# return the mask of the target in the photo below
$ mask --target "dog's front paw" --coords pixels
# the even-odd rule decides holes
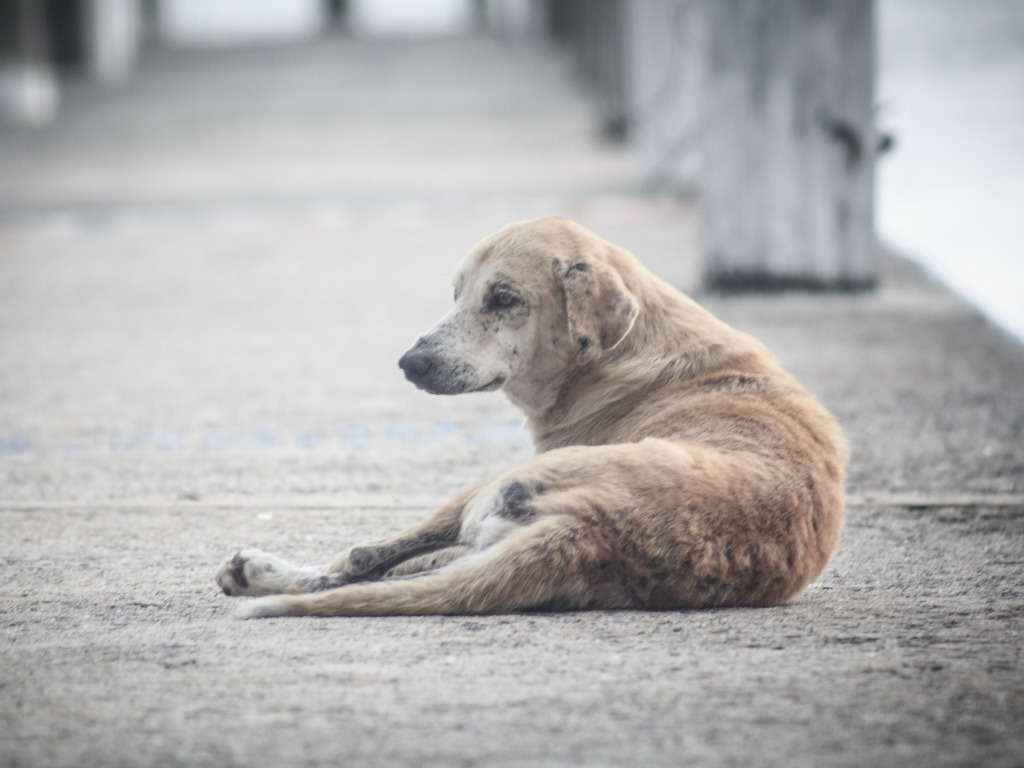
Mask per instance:
[[[217,584],[227,596],[260,596],[301,591],[300,583],[310,569],[302,569],[278,557],[260,550],[241,550],[219,567],[216,577]]]

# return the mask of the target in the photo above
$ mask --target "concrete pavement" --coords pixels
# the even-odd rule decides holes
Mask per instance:
[[[1021,766],[1024,752],[1024,350],[899,258],[887,256],[881,289],[856,295],[697,296],[725,320],[762,338],[841,418],[852,446],[848,523],[841,551],[820,582],[792,604],[778,609],[645,614],[632,612],[451,618],[237,621],[211,581],[217,562],[245,544],[309,562],[322,561],[350,541],[377,536],[419,518],[440,498],[530,455],[515,412],[500,395],[431,398],[403,382],[396,357],[449,304],[448,274],[470,245],[506,221],[549,213],[568,215],[635,252],[656,271],[685,290],[696,291],[694,204],[642,194],[630,152],[596,143],[589,108],[557,55],[479,40],[395,44],[331,40],[281,49],[153,54],[123,92],[73,88],[60,122],[43,131],[0,136],[0,766],[216,765],[423,765]]]

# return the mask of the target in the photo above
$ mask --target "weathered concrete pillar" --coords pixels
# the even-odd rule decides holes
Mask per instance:
[[[57,112],[59,100],[58,83],[50,58],[46,11],[46,4],[37,0],[0,0],[0,122],[18,125],[41,125],[52,119]]]
[[[84,0],[84,45],[89,72],[100,81],[112,83],[124,80],[134,67],[140,50],[142,37],[142,12],[140,0]]]
[[[873,122],[874,74],[874,17],[872,0],[715,0],[707,5],[708,50],[701,186],[704,213],[702,231],[706,282],[726,287],[788,286],[851,287],[870,285],[875,279],[873,200],[875,137]]]
[[[622,139],[628,130],[628,111],[626,89],[625,11],[624,0],[549,0],[547,10],[548,28],[553,36],[567,43],[573,55],[578,75],[584,84],[590,88],[600,111],[601,130],[610,138]]]
[[[715,0],[627,0],[625,17],[627,86],[630,120],[630,137],[638,149],[643,177],[647,183],[660,189],[689,194],[699,190],[701,179],[702,131],[707,52],[707,4]]]
[[[491,33],[499,37],[508,39],[525,38],[541,38],[547,33],[548,21],[547,1],[543,0],[479,0],[479,10],[484,28]]]

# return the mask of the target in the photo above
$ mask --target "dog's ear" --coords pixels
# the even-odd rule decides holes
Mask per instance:
[[[638,304],[617,273],[606,266],[583,260],[569,262],[556,261],[554,267],[564,295],[570,335],[577,348],[577,360],[582,364],[594,360],[603,352],[612,349],[622,341],[631,329],[639,311]]]

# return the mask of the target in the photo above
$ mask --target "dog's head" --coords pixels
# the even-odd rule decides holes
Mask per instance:
[[[410,382],[434,394],[455,394],[504,389],[512,400],[528,410],[543,407],[553,385],[571,368],[594,363],[626,337],[638,315],[638,304],[609,255],[613,247],[581,227],[564,220],[548,218],[509,225],[488,238],[471,251],[454,276],[455,302],[453,309],[398,361]]]

